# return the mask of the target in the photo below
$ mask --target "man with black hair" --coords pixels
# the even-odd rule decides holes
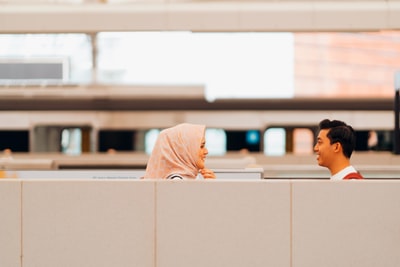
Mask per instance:
[[[363,179],[362,175],[351,165],[350,158],[355,147],[355,133],[353,128],[342,121],[325,119],[319,123],[319,132],[316,145],[314,147],[314,151],[317,155],[318,164],[329,169],[331,175],[330,180]]]

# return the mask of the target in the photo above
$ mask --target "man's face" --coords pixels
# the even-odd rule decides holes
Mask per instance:
[[[330,140],[327,136],[329,129],[321,129],[319,133],[317,138],[317,142],[314,147],[314,152],[316,153],[317,157],[316,156],[317,161],[320,166],[328,167],[328,169],[331,163],[332,163],[335,156],[335,151],[334,151],[336,144],[330,144]]]

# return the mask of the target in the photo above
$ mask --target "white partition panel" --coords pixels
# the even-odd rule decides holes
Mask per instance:
[[[87,267],[134,266],[154,266],[154,183],[145,181],[119,180],[99,180],[73,181],[61,180],[51,181],[25,180],[23,184],[23,266],[60,267],[83,266]]]
[[[280,267],[290,267],[290,182],[260,181],[178,181],[160,181],[156,183],[157,199],[156,221],[157,226],[156,267],[201,267],[242,266],[261,267],[269,266]]]
[[[369,267],[387,267],[400,266],[400,181],[341,181],[337,182],[329,181],[293,181],[293,267],[352,267],[356,266]]]
[[[0,266],[9,267],[17,267],[21,266],[21,182],[16,180],[8,179],[0,179]]]

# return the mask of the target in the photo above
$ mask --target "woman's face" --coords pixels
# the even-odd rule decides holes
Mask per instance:
[[[203,137],[200,146],[199,151],[198,158],[196,162],[197,168],[200,170],[205,168],[205,160],[208,153],[208,151],[205,145],[206,141],[205,142],[205,137]]]

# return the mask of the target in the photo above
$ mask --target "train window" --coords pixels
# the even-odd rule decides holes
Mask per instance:
[[[286,130],[283,128],[270,128],[265,131],[264,136],[264,154],[271,156],[280,156],[285,154],[286,152]]]
[[[246,132],[246,141],[248,144],[255,145],[259,145],[260,141],[260,135],[259,131],[254,130],[250,130]]]
[[[160,130],[158,129],[152,129],[148,131],[147,132],[145,135],[145,152],[150,155],[153,149],[158,136],[160,132]]]
[[[78,155],[82,153],[82,148],[81,150],[82,144],[82,132],[80,128],[67,128],[62,130],[61,135],[61,151],[62,153],[74,155]]]
[[[52,126],[44,125],[42,126],[35,126],[34,128],[33,135],[32,152],[60,152],[68,154],[79,154],[83,152],[89,152],[93,151],[91,144],[91,126],[60,126],[56,125]]]
[[[227,137],[225,131],[222,129],[208,128],[206,131],[206,146],[208,150],[209,155],[212,156],[221,156],[225,154],[226,154],[227,148],[226,150],[227,144]]]
[[[293,153],[296,154],[313,154],[314,139],[314,135],[312,130],[308,128],[295,128],[293,131]]]
[[[136,134],[135,131],[129,130],[99,130],[99,136],[98,140],[99,144],[99,152],[116,151],[131,151],[135,150],[135,138]]]
[[[393,131],[388,131],[379,130],[375,131],[369,131],[366,143],[367,141],[368,150],[381,151],[393,151],[394,133]],[[356,137],[359,138],[359,136]]]
[[[224,155],[226,152],[226,146],[227,140],[226,135],[224,130],[220,129],[206,128],[206,146],[208,150],[209,155],[213,156]],[[160,129],[150,129],[145,135],[145,150],[146,154],[151,154],[157,138],[160,132]]]
[[[5,149],[10,149],[11,151],[18,152],[28,152],[29,150],[29,132],[27,131],[19,130],[13,131],[15,130],[8,130],[6,131],[0,131],[0,151],[1,151]]]
[[[237,130],[231,131],[233,130],[227,130],[226,133],[227,142],[226,147],[227,147],[227,151],[239,151],[243,149],[245,149],[249,151],[253,151],[255,152],[260,151],[260,134],[258,130],[248,130],[242,131]]]
[[[355,150],[358,151],[367,151],[369,150],[368,143],[370,132],[370,131],[365,130],[363,131],[357,131],[355,132],[356,136],[356,143]]]
[[[356,144],[355,151],[367,151],[371,150],[380,151],[393,151],[393,131],[384,131],[366,130],[360,131],[362,130],[356,130]]]
[[[286,127],[272,127],[267,129],[264,135],[264,154],[274,156],[278,156],[283,155],[287,153],[300,154],[313,154],[314,138],[314,133],[312,128],[295,127],[291,126]]]

